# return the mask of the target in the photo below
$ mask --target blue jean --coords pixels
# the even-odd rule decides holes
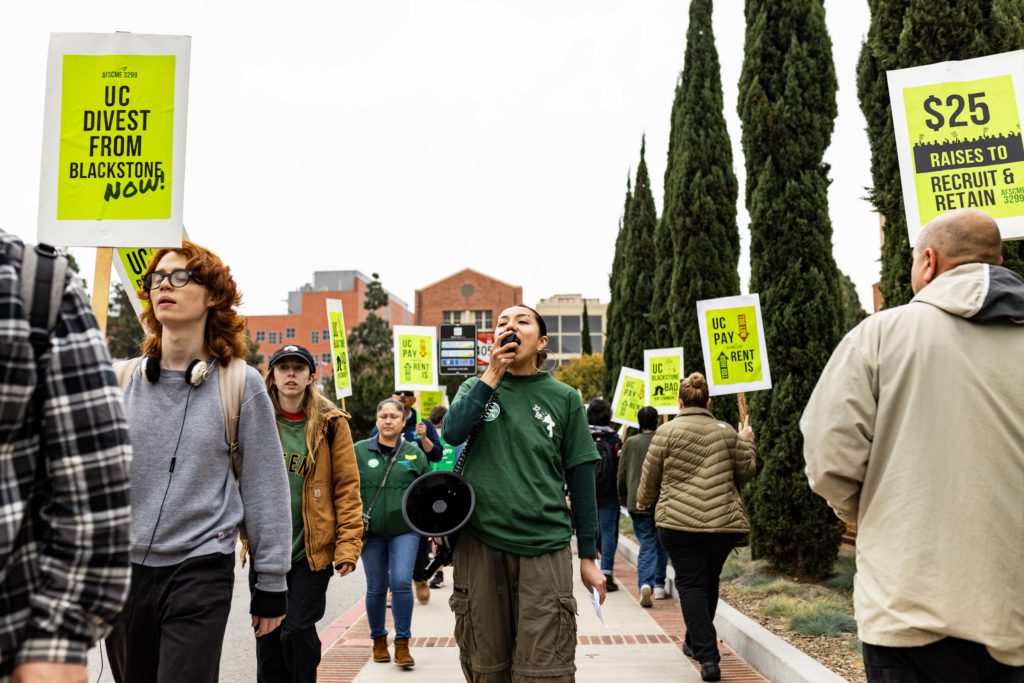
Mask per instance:
[[[386,609],[386,596],[389,585],[392,593],[392,611],[395,627],[395,639],[410,639],[413,598],[411,585],[413,569],[419,543],[419,536],[412,532],[390,537],[370,535],[366,538],[361,555],[366,579],[366,593],[365,604],[372,639],[388,635],[385,625]]]
[[[607,576],[613,576],[615,554],[617,549],[620,511],[618,500],[604,501],[598,500],[599,539],[601,556],[600,569]]]
[[[645,585],[652,587],[663,587],[665,583],[668,555],[657,536],[653,514],[640,514],[631,512],[630,516],[632,520],[633,529],[640,545],[637,563],[638,587]]]

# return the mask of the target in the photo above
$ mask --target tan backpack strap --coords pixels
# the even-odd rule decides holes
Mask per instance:
[[[244,360],[235,358],[225,367],[220,367],[220,379],[219,383],[225,428],[225,438],[236,480],[240,482],[242,471],[242,456],[238,442],[238,430],[241,406],[243,400],[246,377],[246,364]]]
[[[122,391],[126,389],[131,379],[132,374],[140,365],[144,358],[140,356],[132,359],[114,362],[113,367],[117,381]]]
[[[222,365],[219,369],[219,385],[225,428],[225,437],[232,469],[239,487],[242,474],[242,454],[238,441],[238,431],[241,406],[243,401],[246,378],[246,364],[244,360],[237,358],[231,360],[226,367]],[[241,543],[240,556],[241,566],[245,566],[248,544],[247,534],[243,523],[238,525]]]

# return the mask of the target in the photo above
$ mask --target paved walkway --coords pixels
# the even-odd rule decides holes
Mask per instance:
[[[684,632],[683,620],[678,605],[671,599],[656,601],[651,609],[640,608],[635,569],[619,554],[615,574],[621,590],[609,594],[602,611],[610,631],[596,617],[589,597],[575,573],[575,596],[579,605],[577,663],[577,680],[588,683],[633,680],[640,676],[667,681],[700,682],[699,667],[681,653],[680,646]],[[448,606],[451,584],[451,568],[447,568],[445,588],[433,590],[429,605],[416,604],[413,615],[412,653],[417,663],[413,671],[402,671],[394,663],[378,664],[370,661],[372,644],[362,603],[358,603],[321,633],[324,652],[317,680],[326,682],[365,683],[406,680],[413,676],[432,682],[460,683],[464,680],[459,663],[459,653],[453,637],[454,618]],[[737,683],[766,682],[761,676],[722,642],[722,680]],[[392,631],[389,613],[388,630]]]

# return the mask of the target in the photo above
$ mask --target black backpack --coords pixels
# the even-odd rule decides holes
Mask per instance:
[[[616,449],[614,433],[601,433],[593,435],[600,459],[596,467],[596,487],[598,500],[617,498],[617,475],[618,459]]]
[[[25,312],[30,328],[30,340],[37,364],[50,347],[50,334],[56,325],[65,286],[65,278],[68,267],[67,258],[60,254],[57,249],[46,244],[30,245],[25,243],[20,271],[20,288]]]

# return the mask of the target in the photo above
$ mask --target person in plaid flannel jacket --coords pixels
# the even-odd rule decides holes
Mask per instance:
[[[29,325],[21,296],[20,273],[24,243],[0,229],[0,683],[40,681],[86,681],[86,651],[108,632],[126,600],[129,584],[129,468],[131,455],[128,429],[108,351],[82,288],[68,272],[55,328],[50,331],[49,349],[36,361],[29,337]]]

